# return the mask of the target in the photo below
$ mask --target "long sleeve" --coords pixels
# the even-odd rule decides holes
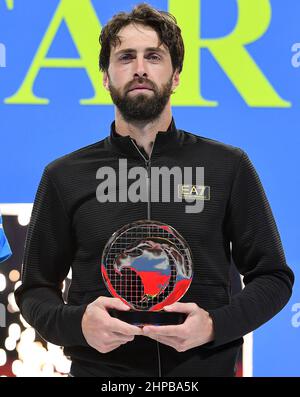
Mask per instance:
[[[37,330],[43,338],[52,343],[65,346],[87,345],[81,329],[81,321],[86,305],[74,306],[66,304],[63,300],[61,288],[70,268],[72,257],[72,243],[70,222],[57,189],[50,177],[46,166],[35,199],[33,210],[26,238],[22,275],[22,284],[15,292],[16,301],[25,320]]]
[[[228,305],[209,311],[214,323],[215,339],[209,346],[215,347],[237,339],[254,330],[277,314],[286,304],[290,298],[294,279],[293,271],[287,266],[280,238],[272,212],[258,175],[246,153],[242,152],[233,183],[224,224],[225,232],[232,243],[232,257],[239,271],[244,277],[245,288],[239,293],[233,297]]]

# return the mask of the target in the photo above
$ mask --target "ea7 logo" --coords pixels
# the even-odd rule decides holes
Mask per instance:
[[[0,67],[6,67],[6,48],[4,44],[2,43],[0,43]]]
[[[210,186],[196,185],[178,185],[178,197],[180,198],[191,199],[206,200],[210,200]]]

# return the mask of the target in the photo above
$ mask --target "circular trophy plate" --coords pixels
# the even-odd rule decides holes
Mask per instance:
[[[101,266],[102,275],[107,288],[113,297],[119,298],[131,308],[131,312],[123,312],[111,311],[111,315],[118,317],[123,320],[131,323],[174,324],[183,322],[186,316],[178,313],[165,312],[157,313],[162,310],[164,306],[170,305],[180,299],[187,291],[192,281],[193,271],[191,251],[186,241],[173,227],[160,222],[148,220],[140,220],[124,226],[113,234],[107,243],[103,251]]]

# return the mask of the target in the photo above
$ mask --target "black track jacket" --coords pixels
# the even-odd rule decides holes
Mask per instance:
[[[236,359],[244,336],[270,319],[284,307],[290,298],[294,279],[293,273],[287,265],[279,234],[268,202],[258,176],[246,153],[239,148],[177,129],[173,118],[168,130],[158,132],[150,158],[129,136],[121,136],[115,132],[115,121],[111,125],[110,137],[61,157],[46,166],[37,192],[26,240],[21,286],[15,292],[16,300],[25,319],[48,341],[65,347],[65,354],[72,359],[72,374],[78,376],[234,376]],[[171,225],[187,240],[193,255],[194,277],[191,285],[181,302],[194,302],[210,313],[214,324],[215,339],[211,343],[182,352],[143,336],[138,336],[132,341],[107,354],[99,353],[88,345],[82,333],[81,322],[86,306],[100,296],[110,296],[102,279],[100,264],[102,251],[107,241],[114,231],[131,222],[149,218],[149,213],[152,219]],[[127,187],[123,179],[116,187],[116,202],[100,203],[96,197],[97,187],[101,181],[96,178],[98,168],[110,167],[118,171],[120,159],[126,159],[128,170],[135,166],[145,167],[145,178],[151,178],[151,167],[194,167],[204,167],[204,184],[209,187],[209,199],[205,201],[203,211],[196,213],[186,211],[187,201],[178,202],[174,198],[178,185],[170,183],[170,202],[145,200],[137,202],[120,202],[118,193]],[[228,271],[232,259],[244,279],[245,289],[232,297]],[[66,303],[63,299],[61,287],[71,267],[72,280]]]

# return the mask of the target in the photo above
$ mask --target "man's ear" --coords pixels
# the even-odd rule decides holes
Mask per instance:
[[[109,90],[109,76],[107,71],[104,71],[103,74],[103,85],[108,92]]]
[[[180,74],[178,70],[179,69],[176,69],[173,75],[173,80],[172,91],[173,91],[179,86],[180,82]]]

